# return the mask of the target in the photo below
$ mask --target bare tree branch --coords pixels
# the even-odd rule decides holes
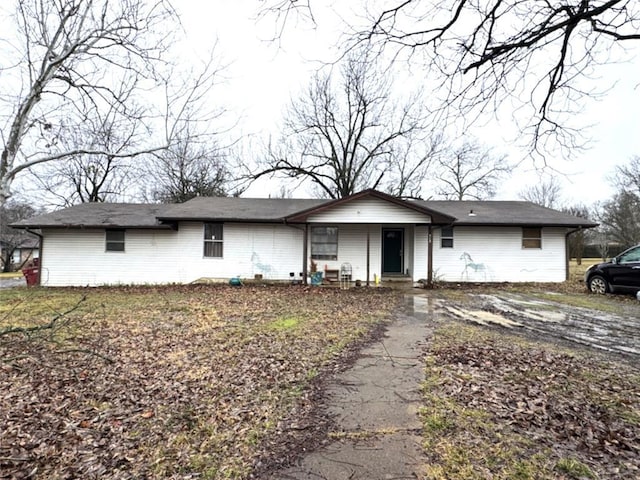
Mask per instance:
[[[366,53],[351,55],[341,67],[339,78],[331,74],[317,74],[304,94],[291,104],[285,123],[284,139],[276,145],[270,145],[268,156],[253,174],[254,179],[273,175],[309,181],[325,197],[340,198],[366,188],[380,188],[383,184],[401,194],[394,182],[401,162],[395,156],[404,155],[403,174],[408,175],[412,170],[416,176],[429,161],[429,157],[415,153],[412,159],[407,158],[414,152],[401,151],[401,144],[427,137],[427,121],[419,98],[415,97],[400,102],[391,95],[391,82],[379,71]],[[407,188],[410,180],[404,177],[402,184]]]

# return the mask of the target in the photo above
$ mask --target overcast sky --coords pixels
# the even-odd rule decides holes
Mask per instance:
[[[290,24],[280,42],[269,42],[275,30],[273,19],[256,20],[257,9],[261,3],[255,0],[213,1],[181,0],[179,7],[190,42],[184,48],[203,53],[217,41],[216,51],[226,65],[224,84],[218,87],[219,97],[231,116],[241,117],[240,126],[244,134],[276,134],[286,106],[299,90],[305,86],[322,61],[334,60],[340,32],[344,28],[333,12],[320,9],[320,2],[316,2],[317,27]],[[597,88],[610,91],[599,100],[584,100],[584,111],[576,120],[593,143],[589,150],[576,154],[571,162],[562,161],[559,157],[551,160],[551,166],[568,176],[557,174],[562,183],[565,200],[570,203],[583,202],[588,204],[609,198],[613,192],[606,179],[613,171],[615,165],[626,162],[633,155],[640,153],[640,101],[637,82],[639,62],[607,66],[598,71]],[[506,153],[515,161],[524,157],[525,151],[516,146],[518,134],[509,115],[504,115],[498,121],[473,130],[473,134],[486,144]],[[537,182],[539,172],[526,160],[509,180],[504,183],[496,199],[515,199],[522,188]],[[260,196],[275,192],[275,188],[261,184],[249,189],[247,195]],[[346,16],[344,6],[347,2],[350,10],[355,3],[343,1],[341,14]]]

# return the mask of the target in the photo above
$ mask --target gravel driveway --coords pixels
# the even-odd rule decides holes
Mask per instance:
[[[446,317],[489,326],[499,326],[510,329],[523,329],[532,334],[550,337],[559,340],[584,345],[604,351],[622,354],[636,358],[640,357],[640,304],[629,304],[619,310],[623,313],[615,314],[592,309],[570,306],[559,301],[541,299],[533,295],[507,292],[498,292],[490,294],[468,293],[469,300],[459,302],[437,297],[418,296],[414,297],[414,309],[428,312],[438,311]]]

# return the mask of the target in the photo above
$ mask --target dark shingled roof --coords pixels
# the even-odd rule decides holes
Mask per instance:
[[[156,218],[170,206],[159,204],[93,203],[84,203],[47,214],[37,216],[17,222],[14,226],[24,228],[112,228],[170,228],[170,225],[161,225]]]
[[[163,215],[159,215],[160,220],[180,221],[191,220],[202,221],[206,220],[231,221],[278,222],[282,222],[285,217],[303,210],[321,205],[330,200],[306,199],[266,199],[227,197],[198,197],[181,204],[171,205]]]
[[[525,201],[443,201],[434,200],[430,201],[415,201],[417,203],[434,210],[456,218],[454,225],[484,225],[553,226],[578,227],[588,228],[597,226],[597,223],[555,210],[547,208]]]
[[[258,199],[227,197],[198,197],[181,204],[133,204],[87,203],[17,222],[14,226],[22,228],[171,228],[177,221],[277,222],[284,222],[287,217],[295,218],[295,214],[308,211],[334,201],[313,199]],[[426,201],[410,200],[413,204],[442,215],[441,223],[448,217],[456,219],[452,225],[538,226],[593,227],[596,223],[554,210],[523,201]],[[353,195],[358,198],[367,192]],[[349,202],[349,197],[338,202]]]

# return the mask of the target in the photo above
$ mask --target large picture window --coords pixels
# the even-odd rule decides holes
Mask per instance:
[[[315,260],[337,260],[338,256],[338,227],[311,227],[311,258]]]
[[[113,252],[125,252],[125,230],[121,229],[107,229],[105,232],[105,250]]]
[[[222,258],[223,254],[223,224],[219,223],[204,223],[204,256],[207,257]]]
[[[441,232],[441,248],[453,248],[454,244],[454,238],[453,227],[442,227]]]
[[[523,236],[522,237],[522,247],[529,249],[540,249],[542,246],[542,229],[539,227],[527,227],[522,229]]]

